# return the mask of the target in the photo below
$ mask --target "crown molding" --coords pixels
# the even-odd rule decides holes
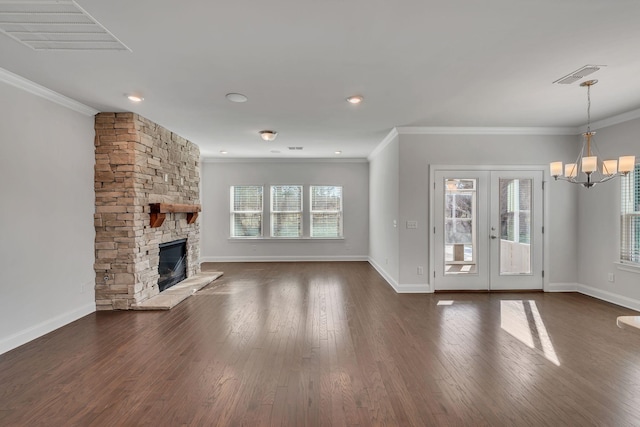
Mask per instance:
[[[637,109],[624,113],[600,120],[591,123],[591,129],[596,130],[640,118],[640,109]],[[587,127],[588,126],[584,125],[579,128],[579,133],[583,133],[587,131]]]
[[[398,127],[397,130],[400,135],[406,134],[407,135],[575,135],[579,133],[579,129],[574,127]]]
[[[35,83],[20,76],[10,72],[0,67],[0,81],[8,84],[40,97],[77,112],[89,116],[93,116],[99,113],[99,111],[95,109],[58,93]]]
[[[201,163],[299,163],[366,163],[369,161],[365,158],[306,158],[247,158],[237,157],[227,158],[200,156]]]
[[[388,145],[399,135],[398,128],[394,127],[387,135],[374,149],[367,158],[368,161],[370,161],[378,155]]]

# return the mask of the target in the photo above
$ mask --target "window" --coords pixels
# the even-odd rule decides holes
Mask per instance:
[[[477,184],[476,179],[449,178],[444,181],[445,189],[445,207],[444,216],[445,238],[445,263],[450,264],[474,264],[477,256],[475,250],[477,237],[476,214],[476,188]],[[457,268],[445,274],[460,273]]]
[[[230,187],[230,238],[299,239],[307,238],[320,239],[343,239],[343,186],[308,186],[283,184],[285,185],[272,185],[267,193],[263,194],[263,185],[239,185]],[[303,201],[303,194],[308,191],[310,203]],[[266,237],[263,227],[268,230]],[[262,222],[265,216],[266,224]]]
[[[634,170],[621,179],[621,239],[620,258],[622,262],[628,262],[640,264],[640,164],[635,166]]]
[[[342,187],[336,186],[310,186],[310,198],[311,202],[310,211],[310,237],[321,238],[342,237],[343,232],[342,219]]]
[[[271,187],[271,237],[291,237],[293,238],[302,237],[302,213],[303,209],[302,196],[302,186],[298,185],[279,185]]]
[[[500,200],[501,239],[512,242],[530,244],[531,229],[531,209],[532,179],[506,179],[500,178],[499,182]]]
[[[263,194],[263,186],[231,186],[231,237],[262,237]]]

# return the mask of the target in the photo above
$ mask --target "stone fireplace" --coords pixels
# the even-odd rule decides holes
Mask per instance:
[[[127,310],[159,293],[158,282],[159,278],[160,246],[168,242],[185,240],[186,277],[190,277],[200,272],[198,260],[200,240],[199,223],[196,219],[199,208],[199,150],[196,145],[158,125],[134,113],[99,113],[95,119],[95,182],[96,208],[94,220],[96,233],[95,243],[96,305],[97,310]],[[178,206],[182,209],[170,209],[160,214],[152,212],[152,206]],[[158,215],[162,215],[162,221],[157,221]]]

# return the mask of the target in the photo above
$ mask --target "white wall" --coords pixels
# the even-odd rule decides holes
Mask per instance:
[[[370,158],[369,171],[370,198],[369,213],[369,238],[370,242],[369,253],[369,261],[392,286],[398,291],[399,275],[399,239],[398,235],[399,189],[399,146],[398,137],[396,134],[383,149]]]
[[[578,291],[640,311],[640,269],[636,272],[621,270],[616,263],[619,259],[620,225],[620,181],[617,177],[614,181],[598,185],[590,189],[580,188],[579,195],[579,242],[578,249],[579,275],[578,280],[581,285]],[[638,162],[640,158],[640,119],[631,121],[598,130],[595,139],[601,155],[607,158],[616,158],[621,155],[635,155]],[[615,278],[613,283],[608,281],[608,273],[613,273]]]
[[[369,202],[369,188],[368,163],[364,161],[301,160],[297,161],[277,160],[231,160],[225,161],[202,161],[201,166],[201,197],[203,208],[201,216],[201,261],[282,261],[305,260],[366,260],[369,246],[368,234],[369,226],[368,208]],[[283,239],[229,239],[230,233],[230,185],[263,185],[265,193],[269,191],[269,186],[277,184],[305,184],[305,204],[308,204],[308,185],[343,185],[344,240]],[[263,218],[264,236],[268,236],[268,218]]]
[[[94,153],[93,117],[81,114],[12,86],[0,82],[0,193],[2,208],[0,214],[0,354],[87,314],[95,310],[93,286],[94,238],[93,218],[94,206],[93,177]]]
[[[416,288],[429,283],[429,218],[429,165],[539,165],[548,168],[549,161],[575,158],[577,148],[575,136],[484,135],[414,135],[400,134],[399,172],[399,251],[399,279],[401,288]],[[548,260],[547,277],[552,287],[575,286],[577,279],[576,241],[577,237],[577,187],[559,182],[550,182],[547,187],[550,214],[547,219],[546,234],[548,252],[544,256]],[[402,226],[408,220],[418,221],[418,230],[408,229]],[[417,275],[417,266],[425,266],[425,275]]]

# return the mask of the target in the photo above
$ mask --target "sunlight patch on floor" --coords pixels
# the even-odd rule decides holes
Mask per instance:
[[[541,350],[547,359],[559,367],[560,363],[546,328],[539,312],[535,301],[531,300],[501,300],[501,325],[502,329],[531,348]]]

